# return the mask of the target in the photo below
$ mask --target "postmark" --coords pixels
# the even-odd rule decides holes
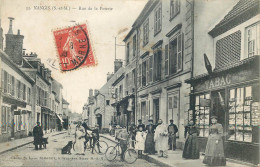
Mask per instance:
[[[64,71],[69,71],[84,67],[97,65],[96,64],[96,62],[93,51],[86,24],[80,24],[62,29],[54,30],[53,33],[55,41],[58,57],[61,71],[66,72]]]

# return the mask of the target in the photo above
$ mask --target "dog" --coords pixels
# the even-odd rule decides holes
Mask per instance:
[[[69,141],[67,145],[64,147],[62,149],[61,153],[64,154],[71,154],[71,151],[73,143],[72,141]]]

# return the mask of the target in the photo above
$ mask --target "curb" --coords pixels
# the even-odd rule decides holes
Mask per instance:
[[[0,152],[0,155],[5,153],[19,148],[29,144],[33,143],[33,141],[29,141],[27,142],[22,144],[11,148],[5,150]],[[51,135],[49,136],[54,136],[66,133],[67,132],[62,132],[57,134]]]
[[[143,155],[143,159],[147,161],[155,164],[159,166],[166,167],[173,167],[167,164],[157,160],[152,157],[151,157],[148,155]],[[101,135],[99,136],[102,137],[112,142],[117,143],[117,142],[105,136]]]

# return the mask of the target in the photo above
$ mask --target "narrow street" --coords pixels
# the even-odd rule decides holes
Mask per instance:
[[[157,166],[142,159],[138,159],[134,164],[128,164],[120,161],[120,157],[117,157],[114,162],[110,162],[106,160],[105,155],[99,155],[94,152],[92,155],[90,151],[86,151],[84,155],[75,155],[61,154],[61,149],[66,145],[68,141],[72,140],[74,136],[67,133],[59,135],[53,136],[48,139],[49,144],[47,145],[47,149],[44,149],[36,151],[33,144],[29,144],[12,151],[6,153],[1,155],[0,160],[0,166],[58,166],[109,166],[113,167],[128,166],[140,166],[144,167]],[[105,140],[109,146],[114,145],[111,141],[101,138],[101,140]],[[41,161],[44,160],[44,164],[43,161]]]

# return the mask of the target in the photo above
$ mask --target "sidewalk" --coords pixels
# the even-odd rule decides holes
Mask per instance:
[[[157,154],[153,155],[144,155],[144,159],[150,162],[157,164],[158,166],[177,167],[199,167],[206,166],[202,163],[204,156],[202,156],[201,154],[200,159],[194,160],[187,160],[182,158],[182,150],[177,150],[175,151],[168,151],[168,158],[159,158]],[[226,166],[227,167],[243,167],[254,166],[250,164],[244,162],[227,159]],[[111,136],[107,134],[100,134],[100,136],[105,138],[113,142],[116,142],[114,137]]]
[[[31,136],[29,137],[19,139],[15,139],[15,140],[2,143],[0,143],[0,154],[6,153],[7,152],[18,148],[28,144],[33,143],[33,137]],[[44,137],[47,137],[59,135],[65,133],[67,133],[67,131],[59,131],[61,132],[56,132],[45,134]]]

